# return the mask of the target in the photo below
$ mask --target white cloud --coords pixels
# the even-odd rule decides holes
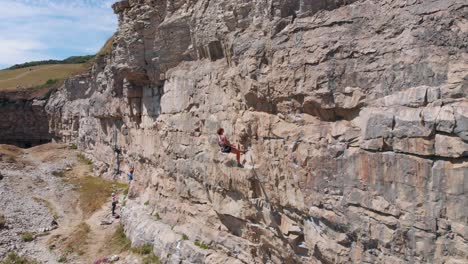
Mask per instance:
[[[0,64],[5,65],[10,65],[16,63],[17,61],[40,60],[48,59],[49,56],[40,52],[46,47],[42,43],[33,41],[4,40],[0,40],[0,49],[2,52],[0,56]]]
[[[1,9],[0,14],[0,67],[33,60],[52,58],[63,58],[74,55],[95,53],[113,33],[116,28],[117,20],[110,7],[114,1],[108,0],[0,0]]]

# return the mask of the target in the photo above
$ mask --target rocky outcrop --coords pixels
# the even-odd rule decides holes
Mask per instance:
[[[12,98],[4,94],[0,94],[0,144],[9,144],[27,148],[37,145],[46,143],[51,141],[52,136],[49,132],[48,120],[48,116],[44,108],[47,100],[36,99],[16,98]]]
[[[97,174],[124,181],[128,167],[135,167],[136,179],[132,184],[123,216],[126,231],[134,244],[153,244],[155,253],[168,263],[461,263],[468,258],[468,199],[467,193],[468,149],[467,18],[468,6],[461,0],[330,1],[280,0],[245,1],[171,0],[161,1],[125,0],[113,5],[120,20],[111,55],[98,58],[90,75],[72,78],[49,100],[46,108],[50,116],[50,127],[57,140],[76,143],[92,160]],[[230,139],[245,150],[244,168],[232,167],[234,156],[220,153],[215,133],[218,127],[224,127]]]

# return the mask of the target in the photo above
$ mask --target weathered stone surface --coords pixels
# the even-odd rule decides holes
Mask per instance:
[[[464,102],[462,103],[457,104],[457,106],[454,110],[455,121],[456,125],[454,131],[454,133],[458,135],[461,138],[466,141],[468,141],[468,102]]]
[[[114,6],[120,21],[111,55],[97,61],[90,75],[72,78],[47,103],[51,129],[56,140],[75,143],[94,160],[96,173],[125,181],[125,171],[134,165],[136,174],[123,215],[126,230],[134,244],[148,243],[155,245],[155,252],[167,263],[455,263],[466,259],[467,196],[466,191],[467,114],[466,87],[466,26],[463,21],[467,8],[462,0],[432,1],[276,1],[150,1],[128,0]],[[223,126],[229,139],[244,150],[244,168],[235,167],[234,155],[220,153],[215,131]],[[210,247],[204,250],[193,244],[197,239]],[[142,206],[147,200],[151,206]]]
[[[431,156],[435,154],[434,145],[434,140],[427,140],[423,138],[404,138],[400,139],[395,139],[393,142],[393,147],[394,151],[399,152],[415,154],[420,155]]]
[[[52,136],[49,132],[49,127],[48,116],[44,108],[46,101],[44,100],[30,99],[20,99],[8,98],[7,96],[0,94],[0,144],[8,144],[15,145],[26,148],[52,141]]]
[[[437,156],[456,158],[468,156],[468,143],[466,143],[461,139],[456,137],[441,135],[436,135],[435,140],[435,152]]]

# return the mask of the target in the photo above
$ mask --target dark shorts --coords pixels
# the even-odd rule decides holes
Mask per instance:
[[[226,153],[231,153],[231,149],[232,150],[230,146],[224,146],[223,148],[222,146],[221,152]]]

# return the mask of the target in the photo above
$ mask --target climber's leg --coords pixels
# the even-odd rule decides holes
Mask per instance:
[[[238,165],[241,165],[240,158],[241,153],[237,148],[231,147],[231,152],[235,154],[236,154],[236,158]]]

